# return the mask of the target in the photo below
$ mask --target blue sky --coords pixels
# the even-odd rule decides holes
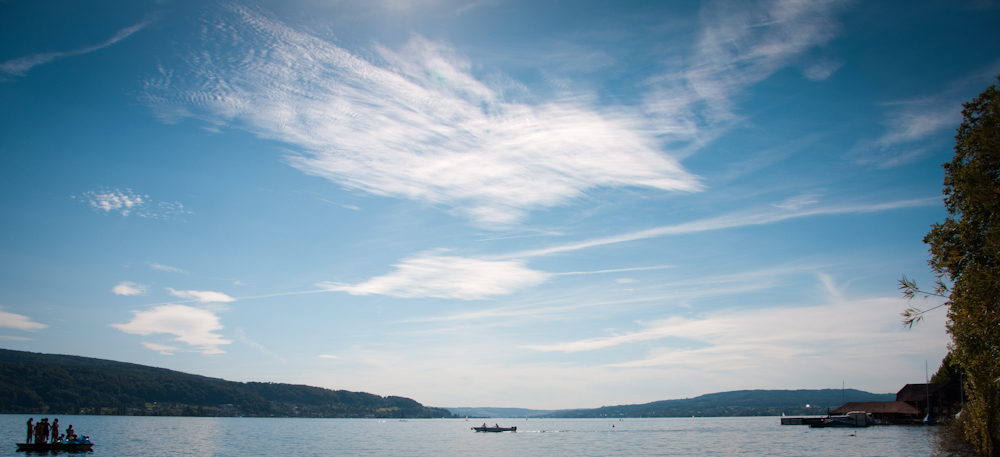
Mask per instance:
[[[850,387],[884,393],[923,379],[924,360],[936,367],[948,345],[943,311],[908,331],[900,325],[902,274],[930,284],[923,235],[943,217],[941,164],[949,159],[962,105],[991,84],[1000,71],[1000,7],[994,0],[901,2],[812,1],[668,2],[369,1],[0,2],[0,210],[0,347],[121,360],[233,380],[287,382],[410,397],[427,405],[565,408],[646,402],[728,390]]]

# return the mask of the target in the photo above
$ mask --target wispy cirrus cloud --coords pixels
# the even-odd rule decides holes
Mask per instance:
[[[207,355],[224,353],[220,346],[230,344],[231,340],[223,339],[221,335],[213,332],[224,328],[220,323],[217,315],[210,311],[178,304],[156,306],[146,311],[135,311],[130,322],[123,324],[112,324],[113,327],[126,333],[140,335],[163,334],[169,334],[177,336],[172,340],[186,343],[197,351]],[[155,343],[143,343],[144,346],[152,350],[171,353],[178,350],[174,347]]]
[[[810,193],[807,193],[791,197],[778,204],[773,204],[774,207],[780,208],[792,211],[796,211],[804,207],[818,203],[818,195]]]
[[[130,296],[137,295],[143,295],[147,292],[148,288],[147,286],[127,281],[122,281],[112,289],[112,292],[118,295]]]
[[[440,255],[429,253],[406,259],[395,265],[396,270],[388,274],[373,278],[365,282],[353,285],[324,282],[317,286],[330,290],[342,291],[355,295],[379,294],[407,298],[429,297],[440,298],[451,298],[467,300],[483,299],[490,296],[510,294],[519,289],[540,284],[550,277],[548,273],[526,268],[522,261],[512,260],[499,261]]]
[[[148,25],[151,22],[147,20],[126,28],[122,29],[117,32],[110,38],[101,43],[94,45],[86,46],[70,51],[39,53],[25,56],[10,60],[0,64],[0,72],[13,76],[23,76],[27,74],[30,69],[38,65],[44,64],[57,59],[85,54],[110,46],[128,37]]]
[[[214,20],[207,33],[242,37],[234,48],[217,53],[193,52],[182,70],[163,70],[162,76],[147,82],[146,101],[166,120],[195,116],[216,123],[232,123],[262,136],[299,146],[301,154],[288,156],[288,163],[309,174],[325,177],[353,189],[447,207],[485,226],[506,226],[519,221],[529,210],[563,205],[597,187],[638,187],[687,192],[699,191],[703,186],[674,159],[660,150],[660,140],[651,132],[635,125],[644,121],[642,113],[602,112],[575,98],[530,105],[505,102],[500,93],[471,76],[471,64],[443,45],[416,36],[398,52],[377,46],[379,66],[318,38],[300,32],[244,8],[234,7],[229,16]],[[219,42],[214,36],[205,36],[206,42]],[[228,63],[241,62],[235,70]]]
[[[821,60],[821,61],[814,63],[803,70],[803,76],[813,81],[820,81],[828,79],[833,73],[843,65],[844,62],[828,60]]]
[[[536,351],[569,353],[604,350],[617,346],[643,342],[658,345],[649,351],[645,358],[608,365],[617,368],[680,367],[726,367],[733,370],[787,363],[798,359],[801,363],[832,356],[849,359],[860,359],[870,356],[870,347],[874,345],[880,348],[879,354],[912,355],[945,344],[948,338],[935,326],[915,332],[907,332],[899,322],[898,311],[906,306],[904,300],[896,298],[844,299],[830,292],[827,305],[757,309],[728,309],[693,318],[677,316],[649,322],[639,322],[639,329],[610,335],[565,342],[521,346]],[[935,324],[943,321],[943,315],[934,317]],[[930,333],[934,335],[932,341],[926,341]]]
[[[752,85],[764,80],[802,56],[807,50],[824,44],[836,36],[841,27],[834,15],[848,1],[838,0],[771,0],[767,1],[713,1],[705,3],[700,10],[701,29],[693,52],[683,68],[652,78],[648,83],[654,87],[645,97],[645,109],[658,120],[656,127],[661,135],[674,143],[674,147],[693,152],[729,128],[739,117],[734,108],[734,98]],[[835,70],[836,66],[828,65],[806,73],[810,79],[825,79]]]
[[[48,327],[48,325],[39,323],[32,321],[30,317],[18,314],[0,311],[0,327],[7,328],[11,328],[20,330],[31,331],[40,330]]]
[[[848,154],[860,165],[874,165],[880,168],[890,168],[912,162],[927,154],[931,148],[925,140],[945,130],[956,128],[961,120],[961,102],[958,98],[949,100],[943,97],[932,97],[920,99],[908,100],[887,104],[889,111],[884,121],[885,133],[878,138],[861,140]]]
[[[940,198],[913,199],[873,204],[854,204],[804,208],[818,202],[810,193],[788,199],[781,204],[772,205],[784,211],[755,211],[735,213],[673,225],[658,227],[606,237],[596,238],[537,249],[474,258],[438,255],[432,252],[406,259],[395,265],[396,271],[355,285],[332,282],[316,284],[324,290],[346,292],[356,295],[380,294],[406,298],[434,297],[470,300],[509,294],[521,289],[541,284],[557,276],[626,272],[672,268],[668,265],[587,271],[552,273],[529,269],[525,265],[530,258],[637,240],[740,227],[770,224],[792,219],[814,216],[855,213],[866,213],[939,204]]]
[[[930,152],[935,146],[927,144],[927,140],[940,134],[944,131],[956,129],[962,121],[962,103],[995,81],[995,77],[1000,68],[1000,62],[995,62],[985,70],[953,81],[941,92],[911,99],[884,103],[886,110],[883,122],[885,132],[877,138],[866,138],[859,141],[847,155],[859,164],[876,166],[880,168],[889,168],[906,164],[919,159]]]
[[[130,189],[121,190],[117,189],[103,189],[99,191],[89,191],[78,196],[73,196],[69,198],[78,199],[87,204],[96,211],[107,213],[115,212],[120,214],[124,217],[134,214],[139,217],[157,219],[170,219],[193,213],[178,202],[153,202],[148,195],[136,194]]]
[[[170,288],[166,288],[172,295],[202,303],[225,302],[234,302],[236,299],[220,292],[208,291],[186,290],[177,290]]]

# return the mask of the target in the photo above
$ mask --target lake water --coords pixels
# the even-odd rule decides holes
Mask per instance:
[[[89,435],[95,444],[92,456],[331,456],[440,456],[444,455],[513,457],[528,456],[699,456],[703,455],[806,456],[929,456],[932,452],[932,428],[888,426],[855,429],[811,429],[806,426],[781,426],[779,417],[611,419],[489,419],[489,425],[518,426],[517,433],[475,433],[469,427],[483,424],[483,419],[414,419],[408,420],[342,419],[140,417],[102,416],[59,416],[62,430],[71,423],[79,434]],[[16,442],[24,442],[27,415],[0,415],[0,456],[26,455],[16,452]],[[45,416],[33,415],[36,421]]]

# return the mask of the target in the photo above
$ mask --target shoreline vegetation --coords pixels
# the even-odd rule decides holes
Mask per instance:
[[[785,390],[748,390],[707,394],[687,399],[665,400],[642,404],[552,411],[511,408],[429,408],[408,398],[279,383],[237,382],[135,364],[86,357],[46,354],[0,349],[0,413],[31,414],[226,417],[398,418],[509,417],[586,418],[779,416],[783,415],[823,415],[847,401],[892,401],[895,394],[877,394],[851,389]]]

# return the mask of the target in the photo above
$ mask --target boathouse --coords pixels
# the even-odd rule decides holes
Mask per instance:
[[[906,384],[897,394],[896,400],[908,403],[920,410],[923,414],[927,414],[927,406],[930,405],[930,413],[935,417],[954,414],[961,410],[962,404],[962,386],[958,379],[953,379],[946,383],[914,384]]]
[[[922,415],[922,411],[908,403],[899,401],[893,402],[849,402],[831,412],[831,415],[844,415],[852,411],[864,411],[870,413],[875,420],[881,425],[899,425],[910,424],[921,421]]]

